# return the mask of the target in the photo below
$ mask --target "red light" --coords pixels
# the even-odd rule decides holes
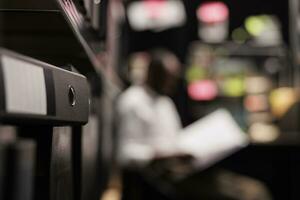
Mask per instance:
[[[217,96],[218,90],[215,82],[214,82],[210,80],[200,80],[202,81],[197,81],[190,84],[189,83],[188,89],[188,93],[191,99],[199,101],[210,101],[216,98]]]
[[[197,13],[198,19],[206,23],[217,23],[221,22],[226,21],[229,15],[229,11],[227,6],[224,3],[220,2],[206,2],[208,3],[204,3],[198,8]]]

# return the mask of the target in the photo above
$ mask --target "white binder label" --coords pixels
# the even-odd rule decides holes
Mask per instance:
[[[47,115],[47,104],[46,89],[44,73],[43,68],[36,65],[19,60],[9,56],[3,55],[2,58],[2,64],[3,68],[4,80],[6,107],[7,112],[12,113],[28,114],[32,114]]]

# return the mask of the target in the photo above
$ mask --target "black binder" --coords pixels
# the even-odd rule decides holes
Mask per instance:
[[[0,199],[5,199],[5,191],[8,189],[6,185],[7,169],[8,150],[10,145],[16,141],[16,134],[15,129],[14,127],[4,126],[0,126]]]
[[[89,86],[86,77],[80,74],[62,69],[40,61],[6,50],[0,49],[0,118],[1,122],[25,125],[25,123],[34,124],[62,125],[73,124],[84,124],[88,121],[89,107],[89,99],[90,95]]]
[[[54,127],[53,131],[51,160],[50,175],[50,200],[74,200],[74,194],[73,187],[74,189],[73,180],[72,157],[72,131],[71,127]]]
[[[33,140],[21,139],[14,143],[5,145],[2,152],[4,156],[3,156],[1,160],[4,161],[4,187],[3,195],[5,200],[33,200],[34,180],[34,172],[36,149],[36,145]]]
[[[100,197],[101,189],[100,180],[105,177],[100,176],[101,171],[100,166],[101,168],[100,157],[101,159],[100,152],[101,145],[100,142],[100,134],[99,119],[96,115],[92,115],[87,125],[83,127],[82,131],[81,150],[81,200],[89,199],[90,200],[98,200]]]
[[[107,17],[108,11],[107,13],[108,5],[108,0],[103,0],[99,1],[99,0],[97,1],[92,1],[92,13],[91,22],[92,26],[98,33],[99,38],[101,39],[105,39],[107,30]]]
[[[6,148],[5,149],[6,145],[0,144],[0,199],[4,199],[5,183],[5,164],[6,156],[5,152]]]

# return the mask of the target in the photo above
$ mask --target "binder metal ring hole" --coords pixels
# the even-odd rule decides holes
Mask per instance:
[[[74,88],[72,87],[74,86],[69,86],[68,96],[69,102],[69,103],[73,108],[76,104],[76,93]]]

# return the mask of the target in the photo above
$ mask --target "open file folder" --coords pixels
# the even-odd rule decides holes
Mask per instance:
[[[34,59],[6,50],[0,49],[0,122],[19,124],[17,123],[36,123],[56,125],[84,124],[88,121],[90,92],[87,80],[83,75],[62,69]]]
[[[231,115],[227,110],[223,109],[219,109],[194,123],[182,130],[181,134],[177,140],[177,144],[180,152],[184,152],[195,157],[194,164],[197,169],[204,169],[209,167],[213,165],[219,161],[229,156],[239,150],[245,147],[249,144],[249,139],[247,135],[242,131]]]

